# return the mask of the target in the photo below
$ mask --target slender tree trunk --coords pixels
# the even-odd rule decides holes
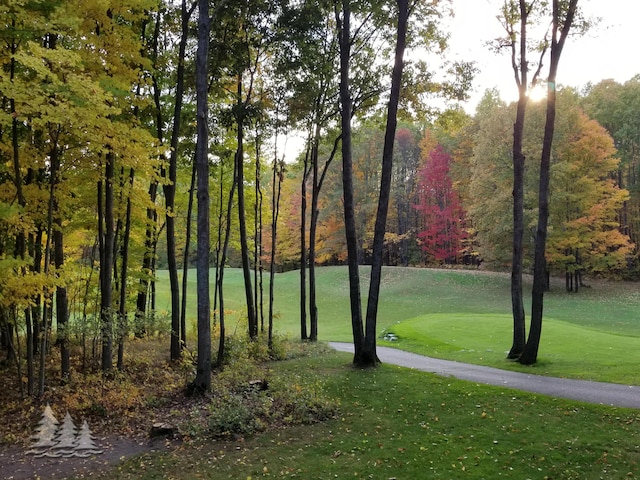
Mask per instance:
[[[512,346],[506,358],[517,359],[522,352],[525,342],[525,316],[523,298],[523,248],[524,226],[524,174],[525,156],[523,152],[523,139],[526,108],[528,101],[527,91],[528,83],[527,36],[527,26],[529,7],[525,0],[519,0],[520,16],[519,65],[517,61],[515,41],[512,47],[512,64],[519,93],[513,135],[513,147],[512,151],[513,163],[513,230],[511,280],[511,290],[513,325],[513,335]]]
[[[318,206],[320,193],[329,168],[338,151],[341,138],[340,136],[335,139],[332,150],[322,169],[322,173],[318,176],[318,169],[314,166],[312,185],[312,203],[310,225],[309,266],[309,307],[311,314],[310,319],[311,341],[317,341],[318,335],[318,310],[317,306],[315,256],[316,258],[316,239],[319,214],[319,208]],[[314,163],[319,161],[319,153],[317,147],[320,141],[320,129],[317,123],[316,136],[314,152],[312,156]]]
[[[134,170],[130,168],[129,179],[129,185],[130,191],[127,196],[123,242],[121,248],[121,281],[118,318],[119,319],[118,332],[118,346],[117,367],[121,372],[124,368],[124,343],[128,330],[127,307],[126,309],[127,297],[127,281],[128,271],[129,249],[131,226],[131,197],[134,180]]]
[[[135,336],[140,339],[147,333],[145,325],[147,310],[147,302],[150,283],[149,279],[153,276],[154,272],[152,268],[153,264],[154,246],[156,242],[157,232],[157,212],[155,207],[148,207],[146,210],[146,222],[145,235],[144,254],[142,264],[142,275],[139,282],[138,291],[136,302],[135,325]],[[148,193],[150,202],[155,205],[157,194],[158,183],[155,180],[151,182]]]
[[[189,193],[188,205],[186,219],[186,234],[183,259],[183,268],[182,289],[180,322],[181,330],[181,338],[183,347],[186,347],[186,314],[187,300],[189,261],[189,255],[191,240],[191,222],[193,210],[196,176],[196,163],[194,162],[192,170]]]
[[[309,232],[309,299],[310,321],[310,329],[309,340],[312,342],[317,342],[318,336],[318,315],[316,293],[315,256],[316,246],[316,237],[318,216],[319,178],[318,166],[319,156],[320,126],[316,123],[311,157],[312,179],[312,190],[311,213]]]
[[[514,177],[513,190],[513,230],[511,284],[511,291],[513,322],[513,337],[512,346],[506,358],[513,359],[518,358],[522,352],[525,342],[525,316],[523,298],[523,247],[524,225],[524,169],[525,157],[522,151],[522,142],[524,127],[524,123],[527,100],[525,89],[521,87],[520,97],[518,101],[516,119],[514,126],[513,159],[513,173]]]
[[[209,36],[210,29],[209,4],[208,0],[198,0],[199,15],[198,24],[198,44],[196,56],[197,127],[196,163],[198,188],[197,195],[198,206],[197,223],[197,313],[198,347],[196,377],[193,385],[195,390],[204,392],[211,390],[211,335],[209,283],[209,196],[208,127],[208,106],[207,95]]]
[[[216,278],[216,289],[219,302],[220,333],[217,360],[218,367],[222,366],[224,362],[225,350],[225,323],[224,300],[224,272],[231,231],[231,222],[232,218],[233,202],[237,177],[237,163],[233,161],[234,169],[233,178],[226,211],[226,224],[223,243],[221,249],[219,261],[217,265]],[[221,175],[220,188],[220,205],[222,205],[223,191],[222,173]],[[222,210],[219,219],[219,225],[222,225]],[[222,230],[219,230],[219,234],[218,243],[221,243],[220,235]]]
[[[307,187],[306,183],[308,178],[309,168],[309,157],[312,146],[308,144],[305,155],[301,185],[300,238],[300,334],[303,341],[308,340],[306,300],[307,287],[306,283],[307,263],[306,230],[307,191]]]
[[[58,341],[60,347],[61,363],[61,375],[63,380],[68,379],[70,372],[70,359],[69,336],[68,320],[69,315],[67,289],[65,285],[56,286],[56,314]],[[56,269],[62,269],[64,262],[64,252],[62,224],[61,218],[57,217],[55,221],[56,225],[53,231],[54,253],[54,261]]]
[[[351,13],[349,0],[342,0],[342,19],[336,6],[336,21],[338,28],[338,32],[340,52],[340,93],[343,171],[342,170],[345,232],[347,246],[352,330],[354,342],[354,363],[360,363],[364,347],[364,336],[361,304],[360,281],[358,259],[358,247],[354,200],[351,123],[352,105],[349,76],[351,51],[351,38],[350,19]]]
[[[146,333],[147,298],[149,291],[149,279],[154,273],[153,267],[154,246],[157,239],[158,216],[155,204],[157,196],[158,182],[155,178],[151,181],[148,192],[149,198],[151,204],[146,210],[145,249],[142,265],[142,273],[136,302],[135,325],[135,337],[142,338]],[[155,108],[155,114],[154,119],[157,139],[161,145],[164,141],[164,121],[161,106],[161,92],[155,75],[152,75],[153,93]],[[161,17],[158,13],[155,25],[152,44],[154,68],[156,65],[158,56]]]
[[[270,281],[269,290],[268,336],[268,342],[270,349],[273,345],[273,313],[274,295],[275,273],[275,268],[277,232],[277,225],[279,214],[279,210],[281,191],[281,186],[283,179],[283,164],[279,164],[276,157],[274,160],[273,165],[272,188],[272,203],[273,207],[272,212],[271,237]]]
[[[255,196],[254,211],[254,283],[255,287],[254,292],[254,302],[256,310],[256,324],[259,316],[260,320],[260,332],[264,332],[264,317],[261,285],[262,287],[262,263],[261,259],[262,241],[262,225],[261,221],[262,195],[260,176],[261,176],[260,159],[260,140],[257,134],[255,142],[255,179],[254,192]]]
[[[189,29],[189,19],[193,10],[187,10],[186,0],[183,0],[181,6],[181,35],[178,61],[172,136],[171,137],[171,150],[169,164],[169,184],[164,185],[167,211],[166,224],[168,265],[171,290],[171,323],[172,327],[171,344],[171,359],[175,360],[181,358],[183,343],[181,339],[181,320],[180,287],[178,279],[178,271],[176,255],[175,226],[175,196],[177,177],[178,144],[180,139],[181,121],[184,91],[184,81],[185,67],[184,62]],[[208,151],[208,144],[203,146]]]
[[[105,157],[105,175],[104,182],[101,182],[98,194],[101,198],[104,190],[104,210],[100,210],[99,217],[99,234],[101,238],[100,271],[100,289],[101,293],[100,310],[102,345],[101,366],[103,373],[112,370],[113,355],[112,351],[113,337],[112,281],[113,271],[114,247],[114,185],[115,171],[114,164],[115,160],[113,152],[108,152]]]
[[[239,226],[241,255],[245,290],[248,324],[248,332],[250,339],[256,340],[258,333],[258,328],[257,319],[254,306],[253,289],[252,285],[246,222],[246,210],[244,190],[244,112],[238,112],[237,121],[237,148],[235,160],[236,161],[237,177],[236,185],[238,196]],[[237,76],[237,108],[243,108],[242,95],[242,80],[241,75]]]
[[[536,363],[541,336],[546,265],[545,252],[548,226],[549,204],[550,163],[555,128],[556,106],[556,84],[557,72],[562,51],[576,12],[578,0],[569,0],[564,22],[560,26],[560,13],[559,0],[553,0],[553,27],[550,56],[550,64],[547,93],[547,107],[542,151],[541,155],[538,206],[538,221],[535,244],[534,271],[532,294],[532,308],[530,332],[523,352],[519,359],[520,363],[528,365]]]
[[[380,362],[376,350],[376,333],[377,315],[383,258],[384,242],[393,168],[393,153],[397,122],[397,113],[400,96],[401,84],[404,62],[404,52],[406,45],[406,36],[409,12],[408,0],[398,0],[398,17],[395,59],[392,75],[391,90],[387,114],[387,119],[383,151],[381,181],[377,215],[374,229],[373,258],[371,269],[371,276],[366,317],[366,328],[363,354],[360,359],[360,364],[365,366],[374,365]]]

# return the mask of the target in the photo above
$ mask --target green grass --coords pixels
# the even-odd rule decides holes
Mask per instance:
[[[594,282],[592,287],[573,294],[566,293],[561,282],[555,283],[545,298],[545,315],[538,363],[532,367],[525,367],[505,360],[506,351],[510,349],[512,330],[510,316],[511,309],[509,275],[488,272],[442,270],[387,267],[383,271],[378,320],[378,332],[392,331],[402,337],[400,342],[388,343],[380,339],[379,343],[429,355],[533,373],[640,385],[640,374],[637,370],[640,360],[640,291],[637,284],[618,282]],[[349,287],[346,267],[324,267],[317,269],[318,285],[319,334],[320,340],[352,341],[349,300]],[[279,333],[296,338],[299,334],[299,272],[295,271],[276,275],[274,309],[276,313],[275,328]],[[228,269],[225,275],[226,309],[228,313],[228,331],[245,330],[243,284],[240,270]],[[158,293],[161,308],[168,308],[168,284],[165,273],[161,272]],[[363,300],[367,295],[369,267],[361,267]],[[195,301],[189,301],[189,316],[195,320]],[[528,311],[530,285],[525,282],[525,300]],[[190,285],[195,293],[195,272],[190,272]],[[265,275],[265,293],[268,288]]]
[[[421,354],[465,362],[530,373],[593,380],[604,380],[617,383],[640,385],[640,373],[637,368],[640,363],[640,338],[605,332],[554,319],[545,319],[539,357],[536,366],[528,367],[505,360],[512,336],[511,328],[512,320],[510,315],[487,314],[435,314],[415,317],[389,329],[398,336],[398,341],[392,342],[392,346]],[[380,342],[382,346],[390,342]]]
[[[116,470],[105,470],[100,478],[119,479],[190,479],[201,478],[230,479],[285,478],[320,479],[493,479],[497,478],[520,479],[612,479],[635,478],[639,473],[640,448],[637,434],[639,418],[637,411],[591,405],[465,382],[387,365],[374,370],[358,370],[349,367],[350,356],[341,352],[275,363],[272,368],[280,373],[294,372],[319,377],[328,392],[342,400],[338,418],[314,425],[272,430],[252,438],[228,442],[194,440],[165,453],[153,453],[131,459]]]

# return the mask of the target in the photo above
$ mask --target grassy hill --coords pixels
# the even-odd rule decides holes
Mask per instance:
[[[598,281],[576,293],[566,293],[561,282],[557,281],[545,298],[545,315],[539,361],[535,367],[525,367],[503,360],[511,342],[511,311],[509,275],[489,272],[388,267],[383,272],[377,330],[382,334],[391,331],[399,336],[399,341],[381,343],[433,356],[543,374],[640,384],[640,373],[636,373],[640,358],[640,290],[636,284]],[[324,267],[317,269],[319,322],[319,338],[326,341],[352,341],[351,331],[347,267]],[[275,279],[275,328],[278,333],[294,338],[299,335],[299,271],[278,274]],[[241,270],[227,269],[225,275],[225,291],[228,331],[244,332],[244,295]],[[158,291],[166,310],[169,304],[166,272],[160,272]],[[367,296],[369,267],[361,267],[363,299]],[[189,300],[189,316],[195,322],[195,301]],[[190,272],[191,295],[195,298],[195,272]],[[525,303],[529,303],[530,284],[525,283]],[[269,278],[265,275],[264,290],[267,297]]]

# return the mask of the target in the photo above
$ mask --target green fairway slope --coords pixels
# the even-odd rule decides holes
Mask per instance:
[[[440,357],[515,369],[526,368],[504,360],[505,353],[511,346],[511,308],[509,274],[475,271],[385,267],[383,271],[378,320],[378,333],[393,331],[401,337],[400,343],[381,343]],[[545,313],[539,361],[536,366],[524,371],[637,384],[640,380],[633,371],[640,359],[640,289],[637,284],[599,281],[577,293],[565,293],[561,280],[556,282],[545,296]],[[320,340],[352,341],[347,267],[317,267],[317,287]],[[299,270],[278,274],[275,278],[274,322],[276,332],[294,338],[300,335],[300,303]],[[246,328],[242,274],[239,269],[226,269],[225,274],[225,306],[228,332],[243,332]],[[159,272],[158,306],[160,310],[169,308],[169,293],[166,272]],[[191,270],[189,280],[188,318],[195,325],[195,272]],[[361,267],[363,307],[364,311],[368,287],[369,267]],[[530,284],[525,281],[525,302],[528,313]],[[266,298],[268,290],[268,275],[265,275],[264,288]],[[265,302],[265,323],[268,306]],[[190,334],[195,334],[195,328],[191,327]]]
[[[550,318],[545,319],[538,363],[533,367],[526,367],[504,360],[511,341],[511,316],[490,314],[459,314],[451,313],[419,316],[396,325],[389,330],[398,336],[396,341],[383,343],[429,356],[538,374],[594,380],[604,380],[618,383],[640,385],[640,375],[638,368],[640,361],[640,338],[609,333]]]

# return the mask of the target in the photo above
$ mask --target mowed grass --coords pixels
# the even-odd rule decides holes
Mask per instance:
[[[378,320],[378,328],[381,338],[384,332],[392,332],[399,336],[399,342],[387,342],[380,338],[379,345],[391,346],[433,356],[531,373],[640,385],[640,290],[640,286],[631,283],[598,281],[576,293],[565,293],[563,284],[557,280],[545,297],[545,312],[538,364],[528,368],[504,359],[511,345],[512,327],[509,275],[489,272],[386,267],[383,271]],[[320,340],[352,341],[349,300],[349,287],[346,267],[324,267],[317,269],[318,287],[319,333]],[[300,333],[299,294],[299,271],[278,274],[275,278],[275,328],[278,333],[296,338]],[[227,312],[228,331],[243,331],[246,327],[243,284],[240,269],[227,269],[225,275],[225,304]],[[161,300],[159,308],[168,308],[168,285],[165,272],[160,272],[158,295]],[[188,302],[190,319],[195,320],[195,272],[189,272],[192,299]],[[363,300],[367,296],[369,267],[361,267]],[[530,284],[525,282],[525,298],[528,316]],[[265,274],[265,297],[269,287]]]
[[[270,364],[271,370],[280,374],[302,375],[340,402],[338,417],[321,423],[283,429],[271,429],[252,437],[217,441],[205,438],[189,440],[165,452],[153,452],[130,459],[120,466],[102,471],[96,478],[123,479],[236,479],[279,478],[325,479],[623,479],[640,477],[640,411],[595,405],[473,383],[384,364],[375,369],[360,370],[351,367],[351,355],[337,352],[325,353]],[[503,359],[511,343],[509,280],[505,274],[386,268],[380,300],[379,333],[393,331],[400,340],[380,343],[441,357],[537,373],[636,382],[640,329],[637,321],[640,299],[635,285],[601,283],[576,295],[565,294],[559,284],[547,297],[540,360],[535,367],[523,367]],[[345,267],[318,269],[320,340],[351,341],[351,333],[347,275]],[[299,336],[298,271],[276,276],[276,330],[293,337]],[[244,330],[242,281],[239,270],[227,271],[227,318],[233,329]],[[195,318],[195,302],[190,300],[191,318]],[[168,293],[163,283],[158,291]]]
[[[358,370],[350,366],[350,354],[334,353],[273,363],[272,368],[280,373],[303,374],[342,402],[337,418],[317,424],[267,431],[251,438],[223,441],[201,440],[189,441],[166,453],[152,453],[131,459],[116,469],[105,470],[96,478],[123,479],[247,479],[270,478],[329,479],[546,479],[614,479],[637,478],[640,456],[639,415],[637,411],[592,405],[470,383],[388,365],[371,370]]]

